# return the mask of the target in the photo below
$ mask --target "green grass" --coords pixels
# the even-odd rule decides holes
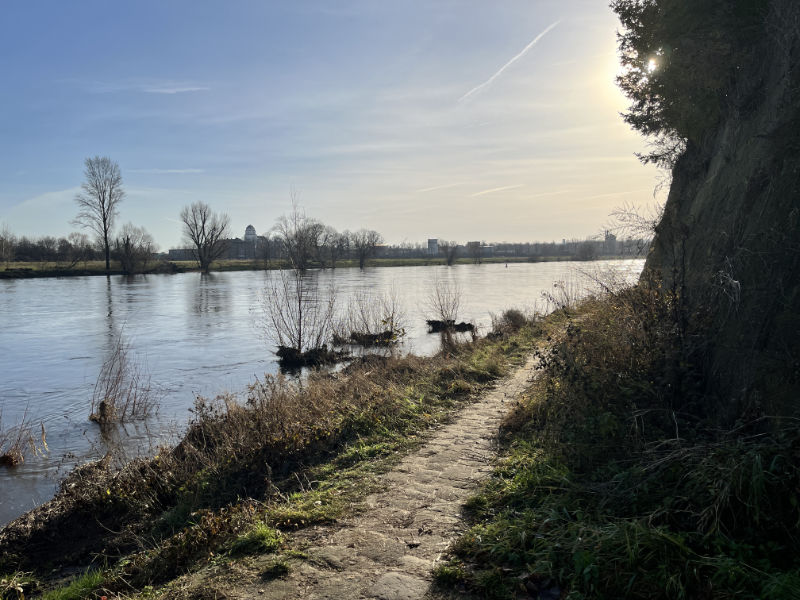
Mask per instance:
[[[93,571],[88,571],[83,575],[76,578],[66,586],[51,590],[46,592],[41,596],[42,600],[81,600],[99,597],[99,594],[94,593],[103,583],[105,579],[104,573],[98,569]]]
[[[230,554],[234,556],[239,556],[249,554],[260,554],[273,553],[281,546],[282,540],[282,535],[275,529],[262,522],[257,522],[248,532],[235,539],[230,546]]]

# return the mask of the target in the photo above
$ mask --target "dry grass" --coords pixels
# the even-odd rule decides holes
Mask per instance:
[[[133,355],[130,345],[121,333],[117,338],[107,359],[102,366],[93,390],[90,412],[90,419],[102,425],[113,423],[122,423],[146,418],[158,410],[158,397],[151,384],[151,379],[143,362]]]
[[[40,435],[38,441],[34,436],[34,429],[28,418],[28,412],[27,407],[19,423],[7,428],[3,426],[1,411],[0,414],[0,466],[13,467],[22,464],[27,456],[46,453],[48,449],[44,425],[40,423]]]

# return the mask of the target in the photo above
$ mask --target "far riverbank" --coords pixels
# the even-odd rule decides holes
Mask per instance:
[[[104,261],[88,261],[75,266],[69,266],[53,262],[11,262],[0,265],[0,279],[20,279],[50,277],[71,277],[125,274],[117,261],[112,261],[110,270],[106,271]],[[213,262],[211,272],[276,270],[290,268],[285,260],[265,260],[228,259]],[[434,258],[420,257],[422,258],[376,258],[368,261],[367,266],[377,267],[442,266],[446,264],[445,259],[440,257]],[[583,262],[587,260],[569,256],[537,256],[533,257],[490,257],[481,259],[480,264],[563,262]],[[199,272],[196,261],[164,261],[155,261],[143,274],[161,274]],[[640,260],[642,256],[620,256],[604,255],[595,257],[591,261],[620,260]],[[354,259],[338,260],[335,268],[358,268],[358,261]],[[458,258],[452,263],[457,265],[476,264],[472,258]],[[320,268],[317,264],[311,268]]]

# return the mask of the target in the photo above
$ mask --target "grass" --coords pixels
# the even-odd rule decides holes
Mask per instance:
[[[33,529],[17,523],[0,532],[0,568],[27,568],[45,579],[53,568],[85,563],[110,564],[102,586],[111,592],[122,593],[162,586],[180,576],[221,560],[279,551],[290,546],[292,531],[341,518],[355,501],[371,490],[377,474],[391,468],[404,452],[417,446],[431,427],[443,421],[531,352],[550,324],[528,321],[513,331],[498,332],[493,338],[454,346],[435,358],[368,358],[335,375],[316,373],[301,384],[281,377],[268,377],[252,386],[245,401],[229,396],[197,400],[192,422],[183,440],[174,448],[164,448],[154,458],[134,461],[118,472],[99,462],[79,468],[66,479],[54,501],[43,507]]]
[[[30,594],[31,590],[35,589],[38,583],[31,573],[17,571],[6,575],[0,576],[0,600],[24,600],[26,593]]]
[[[437,578],[442,588],[466,587],[485,598],[515,598],[521,591],[546,588],[566,598],[721,598],[800,598],[800,438],[795,419],[756,415],[731,427],[723,427],[712,408],[718,401],[704,388],[701,330],[684,330],[679,299],[658,289],[637,288],[610,295],[605,301],[592,301],[541,357],[544,371],[505,422],[505,457],[481,492],[468,503],[471,528],[451,549],[451,560],[438,568]]]
[[[273,553],[281,546],[282,540],[282,535],[275,529],[262,522],[257,522],[251,529],[234,540],[230,547],[230,553],[234,556],[239,556],[249,554],[262,554]]]
[[[99,598],[99,594],[94,594],[104,581],[105,577],[104,573],[98,569],[92,571],[88,571],[83,575],[76,578],[66,586],[57,588],[46,592],[41,596],[42,600],[84,600],[88,598]]]

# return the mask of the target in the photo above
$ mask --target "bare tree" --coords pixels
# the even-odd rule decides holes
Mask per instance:
[[[279,217],[273,229],[285,252],[293,268],[303,272],[310,266],[310,262],[315,256],[320,243],[320,237],[325,228],[320,222],[306,216],[305,211],[297,204],[293,194],[292,203],[292,210],[289,214]]]
[[[331,268],[335,269],[337,260],[347,255],[350,244],[349,235],[347,232],[337,233],[335,229],[329,226],[329,230],[328,242],[326,248],[327,254],[330,261]]]
[[[213,261],[219,258],[227,249],[226,239],[229,229],[229,215],[213,213],[209,205],[202,202],[196,202],[182,209],[180,217],[184,227],[183,232],[186,239],[194,246],[193,252],[202,272],[208,272]]]
[[[16,238],[13,234],[5,223],[0,230],[0,261],[5,262],[10,262],[14,260],[14,252],[16,244]]]
[[[343,252],[347,245],[346,240],[336,229],[331,226],[324,226],[320,232],[317,241],[317,259],[320,265],[324,270],[328,266],[335,269],[337,261]]]
[[[348,344],[358,344],[364,346],[388,346],[398,342],[406,333],[406,315],[402,307],[397,289],[393,286],[388,290],[382,293],[374,293],[363,290],[355,292],[350,298],[345,312],[335,325],[334,332],[334,342],[341,345]]]
[[[457,282],[436,277],[433,282],[433,286],[426,300],[426,308],[438,318],[434,321],[440,321],[446,328],[454,326],[460,309],[462,294],[462,290]],[[429,326],[433,320],[428,320]]]
[[[83,191],[75,196],[75,200],[80,210],[73,223],[93,231],[101,242],[104,250],[106,270],[110,270],[110,245],[109,236],[118,212],[118,205],[124,199],[125,194],[122,184],[122,177],[118,164],[107,157],[96,156],[85,160],[84,181],[81,187]]]
[[[96,249],[86,234],[77,232],[73,232],[68,235],[68,240],[71,245],[72,256],[71,261],[73,265],[83,261],[85,269],[87,261],[94,257]]]
[[[114,246],[115,254],[121,265],[123,271],[127,274],[133,274],[147,269],[147,265],[152,255],[156,250],[156,245],[151,235],[142,227],[136,227],[131,223],[124,225],[119,236],[115,239]]]
[[[361,229],[351,234],[350,238],[351,244],[356,253],[359,263],[359,268],[363,269],[368,258],[372,257],[375,253],[377,246],[383,242],[383,237],[377,231],[364,229]]]
[[[333,288],[321,291],[316,281],[296,269],[279,271],[269,278],[261,299],[263,315],[262,325],[266,337],[276,344],[278,357],[290,366],[314,362],[315,358],[324,360],[327,354],[327,344],[332,335],[335,310],[335,292]]]
[[[472,259],[474,264],[480,264],[482,261],[482,248],[481,242],[474,241],[476,242],[467,242],[467,249],[471,259]]]
[[[458,250],[458,242],[454,241],[443,240],[439,240],[438,244],[439,250],[444,256],[447,266],[452,266],[457,256]]]

